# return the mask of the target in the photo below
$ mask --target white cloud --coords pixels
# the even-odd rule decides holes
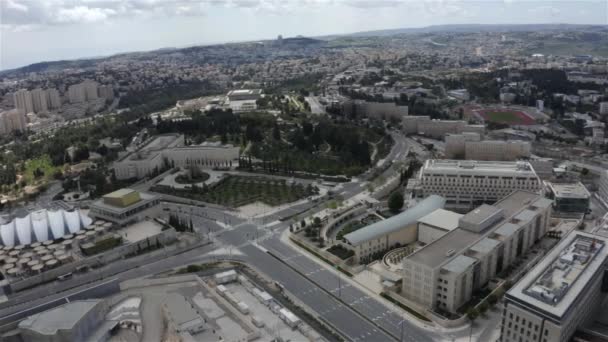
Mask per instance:
[[[26,12],[28,11],[28,7],[26,5],[16,2],[13,0],[6,0],[6,4],[7,8],[22,12]]]
[[[116,15],[116,11],[112,9],[106,8],[92,8],[84,6],[78,6],[71,8],[62,8],[57,11],[56,17],[52,19],[58,23],[91,23],[100,22],[104,21],[110,17]]]

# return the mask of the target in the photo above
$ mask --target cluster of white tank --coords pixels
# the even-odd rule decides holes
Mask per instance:
[[[59,239],[68,234],[73,234],[88,226],[92,223],[91,219],[79,210],[70,211],[60,210],[54,211],[43,209],[31,213],[24,217],[18,217],[7,223],[0,225],[0,245],[5,246],[28,245],[33,243]]]

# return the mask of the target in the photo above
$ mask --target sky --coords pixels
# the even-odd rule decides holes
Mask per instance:
[[[381,29],[419,27],[447,24],[518,24],[533,23],[608,24],[608,0],[552,1],[486,0],[472,1],[450,0],[0,0],[0,70],[15,68],[37,62],[109,55],[121,52],[151,50],[166,47],[182,47],[196,45],[275,38],[280,34],[286,37],[299,35],[313,36],[356,32]]]

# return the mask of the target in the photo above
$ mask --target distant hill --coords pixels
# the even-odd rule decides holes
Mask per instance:
[[[497,25],[475,24],[455,24],[451,25],[438,25],[419,28],[404,28],[368,31],[345,34],[320,36],[312,38],[300,36],[282,39],[282,46],[298,48],[316,47],[324,44],[329,40],[342,37],[376,37],[409,34],[448,32],[511,32],[563,30],[583,30],[602,32],[608,32],[608,25],[585,25],[563,24],[514,24],[510,25],[502,24]],[[15,75],[25,73],[58,70],[70,68],[74,69],[92,67],[98,62],[119,56],[137,55],[141,58],[146,58],[147,54],[160,54],[195,51],[203,48],[221,44],[210,44],[179,48],[172,47],[143,52],[136,52],[120,53],[112,56],[89,58],[74,60],[46,61],[10,70],[0,71],[0,77]],[[276,40],[268,40],[265,42],[276,42]],[[225,44],[240,44],[244,42]]]
[[[565,24],[475,24],[452,24],[450,25],[437,25],[418,28],[402,28],[381,30],[365,31],[340,35],[332,35],[320,37],[326,39],[334,37],[342,37],[346,36],[359,37],[386,36],[405,34],[427,33],[446,32],[509,32],[563,30],[574,30],[586,28],[608,29],[608,25],[587,25]]]

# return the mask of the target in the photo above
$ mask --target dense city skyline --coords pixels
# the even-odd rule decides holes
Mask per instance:
[[[0,70],[10,69],[38,62],[112,55],[116,53],[151,50],[168,47],[176,47],[273,38],[280,34],[287,37],[296,35],[317,36],[396,28],[404,28],[451,24],[532,24],[547,23],[592,24],[608,24],[608,4],[603,1],[422,1],[345,1],[303,0],[281,1],[265,0],[219,1],[199,0],[163,1],[149,0],[113,1],[104,0],[72,1],[51,0],[47,1],[9,0],[0,3],[0,33],[2,37],[0,52]]]

